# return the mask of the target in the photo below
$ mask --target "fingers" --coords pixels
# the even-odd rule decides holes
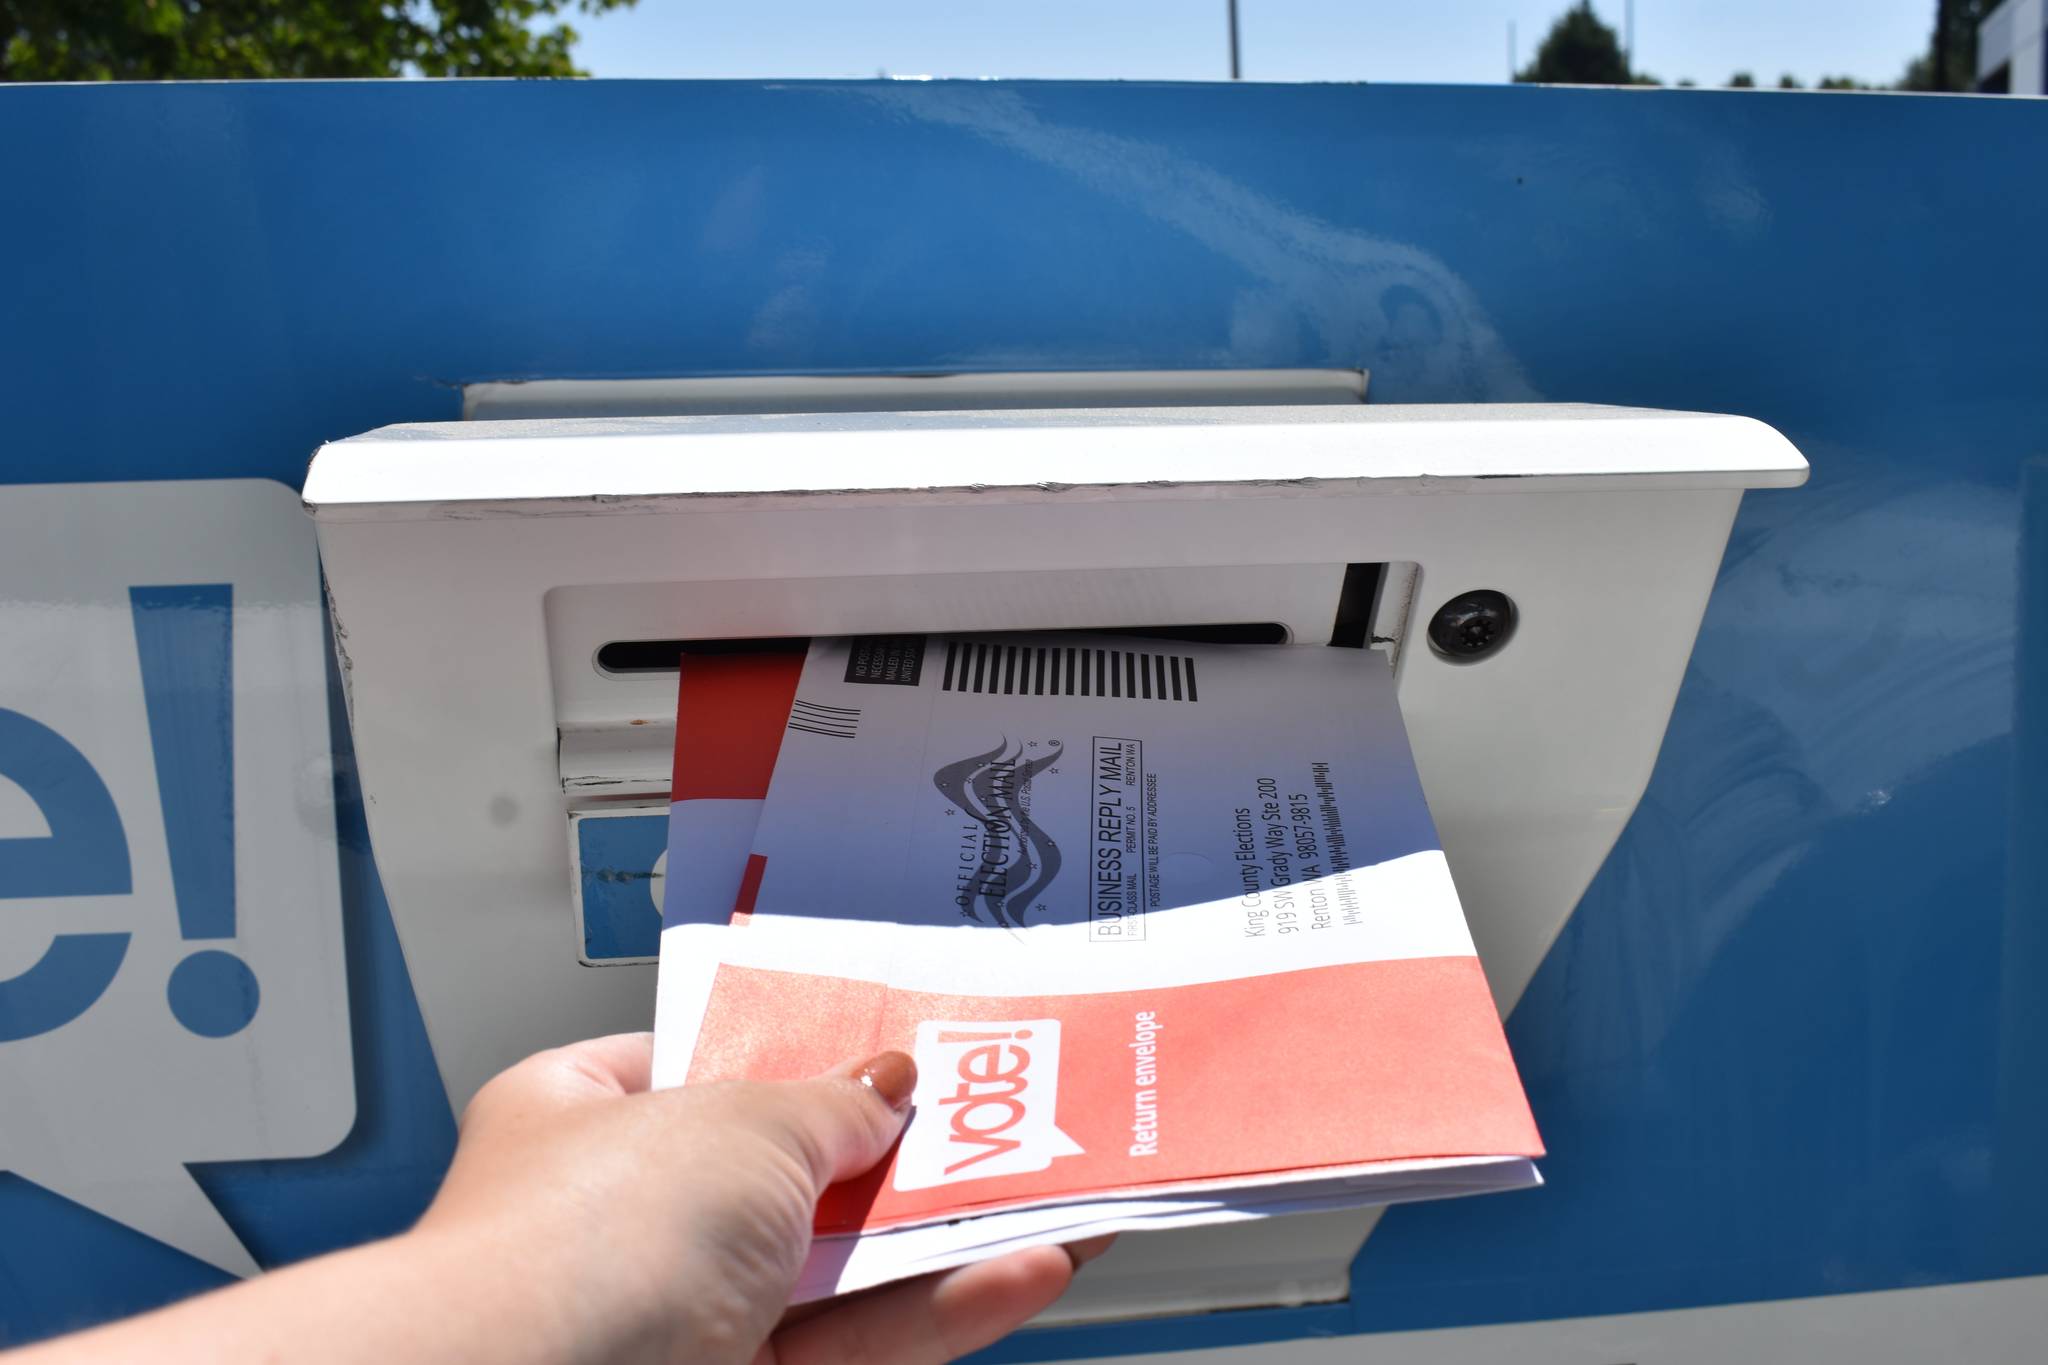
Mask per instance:
[[[750,1127],[794,1156],[809,1178],[813,1200],[832,1182],[864,1172],[884,1157],[902,1131],[917,1077],[914,1062],[902,1052],[888,1051],[807,1081],[686,1086],[642,1100],[679,1114],[693,1110]],[[604,1036],[536,1054],[493,1079],[470,1104],[464,1125],[485,1111],[522,1115],[648,1092],[651,1081],[653,1038],[649,1033]]]
[[[544,1055],[606,1093],[631,1094],[644,1092],[650,1089],[654,1036],[650,1031],[601,1037],[574,1044]]]
[[[832,1183],[865,1172],[882,1160],[903,1131],[916,1081],[916,1068],[910,1056],[891,1050],[811,1080],[763,1087],[775,1093],[782,1102],[773,1106],[769,1137],[781,1139],[807,1166],[812,1180],[814,1198]]]
[[[1107,1251],[1117,1240],[1117,1233],[1110,1233],[1067,1244],[1065,1248],[1077,1269],[1095,1259]]]
[[[781,1365],[939,1365],[998,1341],[1055,1301],[1071,1281],[1076,1262],[1065,1247],[1038,1247],[1012,1253],[994,1260],[893,1286],[849,1301],[779,1330],[774,1336],[772,1360]]]
[[[464,1131],[489,1114],[527,1115],[648,1090],[651,1072],[652,1034],[642,1033],[601,1037],[534,1054],[495,1076],[472,1097],[461,1118]]]
[[[828,1186],[873,1168],[903,1133],[903,1121],[909,1117],[909,1098],[918,1081],[918,1065],[899,1052],[882,1052],[863,1062],[848,1062],[810,1080],[689,1087],[663,1094],[685,1105],[705,1103],[795,1158],[814,1202]]]

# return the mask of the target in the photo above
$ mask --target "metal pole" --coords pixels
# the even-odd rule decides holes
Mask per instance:
[[[1932,75],[1931,88],[1937,92],[1948,91],[1948,59],[1950,16],[1950,0],[1938,0],[1931,56]]]
[[[1634,32],[1633,19],[1633,0],[1625,0],[1624,25],[1624,51],[1625,63],[1632,78],[1634,74],[1633,47]]]
[[[1515,81],[1518,68],[1516,34],[1516,23],[1511,19],[1507,24],[1508,71],[1507,76],[1510,83]]]
[[[1236,80],[1241,78],[1238,12],[1237,0],[1228,0],[1229,47],[1230,59],[1230,79]]]

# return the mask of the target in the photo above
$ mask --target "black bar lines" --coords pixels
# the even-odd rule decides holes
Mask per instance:
[[[1198,701],[1192,656],[1080,646],[1039,646],[948,640],[940,690],[995,695],[1076,696],[1155,701]],[[802,718],[831,729],[831,723],[858,716],[858,710],[802,703],[809,713]]]
[[[855,708],[829,706],[798,699],[793,702],[788,728],[829,737],[851,739],[855,738],[861,711]]]

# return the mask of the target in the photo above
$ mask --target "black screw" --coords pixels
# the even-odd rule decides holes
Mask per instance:
[[[1431,620],[1427,632],[1431,645],[1440,656],[1455,662],[1471,662],[1492,653],[1509,639],[1515,629],[1517,614],[1513,602],[1503,593],[1488,588],[1459,594],[1442,605]]]

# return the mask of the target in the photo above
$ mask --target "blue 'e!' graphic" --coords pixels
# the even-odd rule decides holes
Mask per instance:
[[[232,639],[232,585],[218,584],[131,588],[130,597],[181,937],[189,940],[232,939],[236,929]],[[171,973],[167,994],[172,1013],[191,1033],[216,1038],[238,1033],[255,1015],[259,997],[257,977],[240,958],[220,949],[203,949],[184,958]]]
[[[231,939],[235,933],[232,627],[232,585],[213,584],[132,588],[130,599],[181,937],[188,940]],[[102,780],[82,753],[55,732],[19,712],[0,709],[0,773],[21,785],[42,811],[51,833],[41,838],[0,839],[0,899],[131,893],[130,857],[118,811]],[[0,984],[0,1043],[31,1037],[59,1028],[89,1009],[110,985],[128,947],[128,933],[58,934],[37,964]],[[227,1037],[247,1027],[260,998],[256,976],[239,957],[218,949],[203,949],[184,958],[171,973],[166,995],[173,1014],[187,1030],[204,1037]]]
[[[53,730],[18,712],[0,707],[0,774],[20,785],[38,805],[51,832],[44,837],[0,838],[0,899],[125,894],[132,890],[130,859],[123,826],[108,790],[85,756]],[[129,933],[57,934],[41,958],[23,973],[0,982],[0,1043],[33,1037],[66,1024],[89,1008],[109,986],[127,950]]]

